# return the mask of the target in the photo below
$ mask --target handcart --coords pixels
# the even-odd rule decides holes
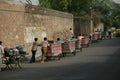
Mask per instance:
[[[55,44],[51,44],[49,47],[48,45],[46,58],[49,59],[53,59],[58,58],[59,61],[61,59],[62,51],[61,44],[59,43],[60,44],[57,43]]]
[[[94,33],[92,37],[92,41],[93,43],[97,42],[99,38],[99,34],[98,33]]]
[[[18,68],[22,68],[21,65],[19,51],[17,49],[13,48],[8,48],[10,49],[6,48],[5,51],[5,53],[3,57],[2,58],[2,63],[5,64],[5,67],[1,68],[4,70],[9,69],[9,70]]]
[[[90,41],[88,37],[85,37],[81,39],[81,45],[83,48],[84,44],[86,47],[89,47],[89,43]]]
[[[63,58],[68,52],[68,54],[71,53],[75,56],[76,55],[75,42],[76,41],[69,41],[62,44],[62,50]]]
[[[78,39],[75,43],[75,48],[80,50],[81,52],[82,50],[81,41],[79,40]]]

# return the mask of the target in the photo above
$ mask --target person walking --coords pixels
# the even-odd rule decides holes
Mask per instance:
[[[2,57],[4,53],[4,50],[2,45],[2,41],[0,41],[0,70],[1,72],[2,64]]]
[[[34,40],[31,51],[32,52],[32,56],[30,62],[31,63],[35,63],[35,59],[36,61],[35,57],[37,49],[38,45],[39,46],[38,42],[38,38],[34,38]]]
[[[41,59],[41,63],[44,63],[45,59],[45,58],[47,55],[47,48],[49,45],[48,40],[47,42],[47,37],[44,37],[44,41],[42,41],[40,45],[41,47],[42,55]]]
[[[70,36],[71,39],[74,35],[72,28],[71,27],[68,33]]]

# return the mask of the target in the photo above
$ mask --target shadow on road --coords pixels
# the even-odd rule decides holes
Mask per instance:
[[[120,38],[111,38],[113,39],[100,40],[96,43],[90,44],[90,47],[110,47],[113,46],[111,47],[115,46],[118,47],[116,46],[120,46]]]

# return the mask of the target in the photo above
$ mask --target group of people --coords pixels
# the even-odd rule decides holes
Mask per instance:
[[[38,46],[40,46],[41,47],[42,55],[40,62],[43,63],[44,63],[44,62],[46,58],[45,59],[47,52],[47,47],[50,45],[47,40],[47,37],[44,37],[44,41],[43,41],[40,43],[38,43],[38,38],[34,38],[34,40],[31,51],[32,52],[32,56],[30,62],[30,63],[34,63],[35,61],[35,57],[37,50]]]
[[[40,62],[43,63],[45,63],[43,62],[47,60],[46,55],[47,57],[47,49],[49,45],[50,47],[49,41],[48,43],[47,37],[44,37],[44,40],[40,43],[38,43],[38,38],[34,38],[34,40],[31,51],[32,52],[32,56],[30,60],[30,63],[35,63],[35,59],[36,61],[35,57],[37,50],[38,47],[41,47],[41,50],[42,54]],[[56,43],[64,43],[64,41],[59,38],[58,37]]]

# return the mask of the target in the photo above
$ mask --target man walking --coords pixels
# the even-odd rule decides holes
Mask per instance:
[[[39,46],[38,42],[38,38],[34,38],[34,40],[31,51],[32,51],[32,56],[30,62],[30,63],[34,63],[35,61],[35,57],[37,49],[38,45]]]
[[[42,41],[40,45],[41,47],[42,55],[41,59],[41,63],[44,63],[45,59],[45,58],[47,55],[47,48],[49,45],[48,40],[47,42],[47,37],[44,37],[44,41]]]

